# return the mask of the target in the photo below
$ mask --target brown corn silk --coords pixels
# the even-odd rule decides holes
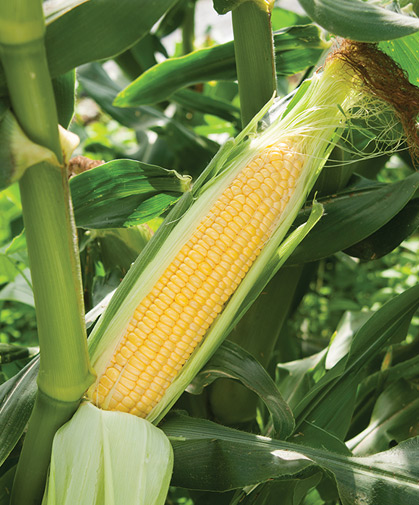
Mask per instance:
[[[93,402],[101,408],[128,412],[145,418],[162,397],[164,393],[203,338],[208,329],[236,289],[269,238],[282,212],[294,192],[304,159],[285,142],[278,142],[259,153],[235,178],[220,196],[150,292],[137,307],[114,354],[90,395]]]
[[[412,159],[415,163],[419,163],[419,133],[417,120],[419,113],[419,88],[411,83],[407,74],[391,57],[379,49],[378,44],[364,43],[347,40],[343,40],[338,48],[329,58],[333,59],[338,58],[345,62],[358,77],[361,84],[361,91],[369,94],[390,105],[403,128],[410,151]]]

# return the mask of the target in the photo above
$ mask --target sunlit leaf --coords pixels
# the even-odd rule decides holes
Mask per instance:
[[[165,99],[177,90],[193,84],[214,80],[233,80],[237,78],[236,71],[233,42],[198,50],[183,57],[168,59],[151,68],[120,93],[115,101],[115,105],[124,107],[129,106],[156,103]],[[274,34],[275,51],[277,62],[277,72],[281,75],[292,75],[315,63],[328,44],[321,38],[320,31],[313,25],[286,28]]]
[[[171,440],[174,449],[175,461],[174,473],[172,483],[183,487],[216,491],[241,488],[273,479],[288,479],[293,475],[315,468],[326,469],[336,480],[344,505],[352,505],[357,502],[367,505],[393,505],[398,502],[407,505],[416,505],[419,489],[419,467],[416,456],[419,446],[419,439],[415,438],[401,444],[397,448],[365,458],[357,458],[335,453],[325,450],[270,439],[224,427],[206,420],[196,419],[171,413],[160,426]]]
[[[336,35],[350,39],[366,42],[374,42],[393,39],[408,35],[419,30],[419,19],[383,8],[369,1],[355,0],[298,0],[301,5],[312,19],[321,26]]]
[[[143,223],[159,215],[179,199],[182,193],[188,189],[190,184],[190,178],[181,176],[174,171],[169,171],[159,167],[131,160],[115,160],[108,163],[101,165],[72,178],[70,184],[76,222],[78,226],[88,228],[112,228]]]
[[[112,57],[127,49],[147,34],[160,17],[174,4],[176,0],[138,0],[134,3],[130,0],[82,0],[65,2],[63,9],[59,6],[54,8],[48,20],[46,35],[46,45],[49,67],[52,77],[56,77],[67,72],[84,63]],[[5,78],[4,71],[0,72],[0,93],[6,94]],[[50,8],[52,3],[47,3]]]

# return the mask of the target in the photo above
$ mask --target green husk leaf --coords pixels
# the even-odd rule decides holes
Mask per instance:
[[[173,170],[168,170],[141,162],[128,160],[115,160],[95,167],[72,178],[70,182],[75,218],[78,226],[86,228],[114,228],[144,223],[158,216],[177,201],[183,193],[189,189],[191,179],[187,176],[182,176]]]
[[[120,412],[103,411],[88,403],[83,403],[72,419],[57,432],[54,438],[50,469],[42,505],[94,505],[119,503],[145,505],[164,505],[172,472],[173,456],[170,444],[163,432],[144,419]]]

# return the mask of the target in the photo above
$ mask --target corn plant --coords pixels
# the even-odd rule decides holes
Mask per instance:
[[[4,214],[0,266],[0,311],[12,321],[0,338],[0,505],[211,504],[369,505],[416,504],[419,498],[418,429],[418,290],[416,261],[418,223],[419,95],[417,2],[375,2],[356,0],[300,0],[297,13],[267,0],[214,0],[213,7],[220,16],[231,12],[233,40],[218,44],[208,36],[204,48],[197,29],[206,0],[87,0],[75,1],[6,0],[0,3],[0,157],[0,205]],[[407,282],[383,286],[378,293],[350,282],[343,286],[338,273],[349,267],[353,278],[370,265],[377,272],[396,251],[404,251],[403,268],[391,270]],[[36,337],[20,337],[20,327],[33,327],[36,314]],[[179,35],[182,44],[169,42]]]

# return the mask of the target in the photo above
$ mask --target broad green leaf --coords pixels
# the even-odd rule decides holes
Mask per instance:
[[[16,375],[0,386],[0,465],[2,464],[13,449],[20,438],[31,413],[34,400],[37,389],[35,380],[38,372],[39,361],[36,357],[24,368]]]
[[[290,436],[294,428],[294,421],[291,410],[281,396],[277,387],[267,372],[254,357],[235,343],[226,340],[219,348],[215,354],[195,378],[188,391],[199,394],[205,386],[210,385],[216,378],[227,378],[239,380],[242,384],[255,393],[262,399],[271,414],[274,433],[278,438],[285,439]]]
[[[351,448],[355,455],[367,455],[388,449],[391,444],[397,444],[419,432],[419,395],[416,387],[403,379],[392,384],[384,390],[378,398],[373,410],[368,427],[347,443],[350,448]]]
[[[313,371],[321,367],[322,369],[321,375],[324,375],[324,362],[327,350],[325,350],[317,354],[298,360],[286,363],[278,363],[276,370],[276,382],[280,390],[282,395],[292,409],[301,401],[314,385],[317,377],[313,375]]]
[[[10,496],[12,488],[15,471],[16,467],[11,467],[5,474],[0,477],[0,505],[10,505]]]
[[[333,34],[346,38],[366,42],[374,42],[399,38],[413,33],[419,30],[419,19],[382,8],[370,1],[354,0],[298,0],[312,20]]]
[[[365,239],[385,225],[402,210],[414,195],[419,186],[419,173],[415,173],[405,179],[395,183],[380,186],[373,182],[369,187],[363,184],[359,189],[355,186],[349,187],[339,195],[322,201],[325,208],[325,216],[321,221],[295,251],[289,260],[289,264],[297,264],[308,261],[312,261],[326,257],[338,251],[343,250]],[[295,223],[303,221],[306,212],[301,212]]]
[[[272,11],[271,16],[272,29],[275,31],[288,27],[296,25],[306,25],[310,23],[310,19],[308,16],[299,14],[293,11],[289,10],[279,7],[275,7]]]
[[[187,128],[178,122],[170,121],[163,127],[154,128],[154,131],[159,135],[159,139],[164,140],[167,146],[174,154],[179,163],[173,167],[180,172],[190,174],[195,180],[200,175],[220,147],[218,143],[210,139],[196,134],[194,131]]]
[[[233,41],[228,43],[199,50],[182,57],[168,59],[150,68],[118,95],[115,101],[115,105],[123,107],[161,102],[178,90],[193,84],[214,80],[233,80],[237,79],[236,72]],[[315,63],[328,44],[322,39],[319,30],[313,25],[286,28],[274,34],[274,39],[278,73],[282,75],[292,75]]]
[[[360,375],[371,360],[389,341],[397,335],[401,340],[405,335],[411,318],[419,306],[419,286],[415,286],[391,300],[378,311],[370,317],[355,335],[348,354],[323,376],[310,391],[293,410],[297,421],[297,430],[300,422],[304,419],[340,437],[345,436],[355,402],[355,397]]]
[[[305,477],[299,476],[298,478],[287,480],[275,480],[267,482],[257,487],[247,495],[244,491],[239,503],[242,505],[278,505],[278,497],[280,497],[280,505],[299,505],[303,503],[304,498],[309,490],[318,485],[322,478],[322,473],[314,471],[313,474]]]
[[[169,171],[159,167],[131,160],[115,160],[94,168],[72,178],[70,182],[75,218],[78,226],[88,228],[112,228],[143,223],[158,216],[179,199],[182,193],[188,189],[190,184],[190,178],[181,176],[174,171]]]
[[[344,250],[345,253],[351,256],[359,258],[363,260],[373,260],[385,256],[399,245],[417,229],[419,225],[419,199],[415,198],[409,202],[400,212],[385,225],[365,239]]]
[[[227,428],[209,421],[191,418],[171,413],[160,426],[172,442],[175,458],[174,473],[172,483],[184,487],[217,491],[241,488],[274,479],[288,480],[292,476],[313,468],[325,469],[335,478],[344,505],[359,503],[363,505],[393,505],[398,502],[407,505],[416,505],[419,492],[419,466],[416,455],[419,448],[419,439],[415,438],[401,444],[397,448],[365,458],[356,458],[319,449],[271,439]]]
[[[419,86],[419,71],[417,63],[419,51],[419,33],[416,33],[400,39],[388,41],[384,41],[379,44],[379,47],[392,57],[408,74],[410,82],[416,86]]]
[[[78,2],[66,2],[64,9],[55,9],[55,13],[49,17],[46,33],[46,47],[50,72],[53,78],[63,74],[78,66],[88,62],[112,57],[124,51],[133,45],[150,31],[153,26],[166,11],[175,4],[175,0],[138,0],[134,2],[130,0],[82,0]],[[4,72],[0,72],[0,91],[3,95],[7,93]]]
[[[196,111],[201,113],[214,115],[233,123],[239,123],[239,108],[230,103],[201,93],[195,92],[189,89],[180,89],[172,95],[172,100],[188,110]]]
[[[185,17],[185,13],[188,7],[189,0],[178,0],[172,8],[168,10],[168,11],[160,22],[158,27],[156,31],[156,35],[160,38],[163,38],[168,35],[181,26]]]

